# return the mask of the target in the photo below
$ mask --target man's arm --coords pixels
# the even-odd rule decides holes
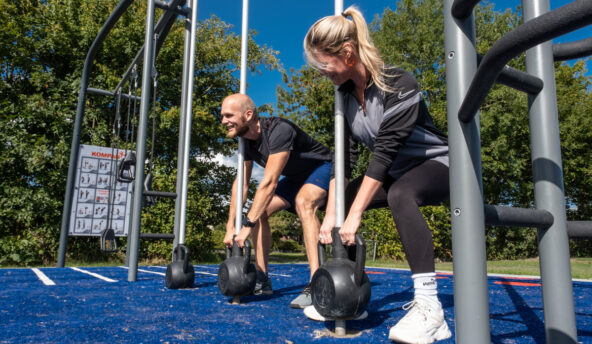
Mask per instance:
[[[265,169],[264,176],[260,183],[255,195],[253,202],[247,216],[251,222],[257,222],[262,215],[273,196],[282,171],[288,160],[290,152],[287,151],[271,154],[269,157]],[[251,233],[252,228],[243,226],[239,233],[235,238],[235,241],[239,247],[243,247],[245,241]]]
[[[229,211],[229,215],[226,227],[226,235],[224,239],[224,243],[229,246],[233,245],[232,244],[232,239],[235,233],[236,206],[237,199],[238,179],[238,175],[234,181],[231,194],[231,199]],[[243,191],[242,204],[246,203],[248,192],[248,182],[251,176],[253,165],[253,161],[244,161],[244,170]]]
[[[259,185],[249,212],[247,216],[251,222],[256,222],[261,217],[273,196],[279,180],[281,173],[287,162],[290,155],[290,151],[284,151],[282,152],[274,153],[269,156],[265,169],[264,175]]]

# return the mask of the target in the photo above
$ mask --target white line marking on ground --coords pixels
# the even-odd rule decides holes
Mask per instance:
[[[141,269],[138,268],[137,271],[149,273],[156,274],[161,276],[165,276],[166,274],[164,273],[152,271]],[[129,267],[123,266],[119,266],[120,268],[129,269]]]
[[[140,271],[157,274],[164,276],[166,275],[165,273],[155,272],[146,270],[138,269],[138,271]],[[217,276],[217,274],[214,274],[205,272],[195,271],[196,274],[201,274],[206,275]],[[153,268],[159,268],[164,269],[168,268],[165,266],[149,266]],[[129,269],[128,268],[128,267],[120,266],[123,268]]]
[[[37,268],[33,268],[31,269],[44,284],[48,286],[53,285],[55,285],[55,282],[54,282],[45,275],[42,271]]]
[[[100,275],[92,272],[77,268],[78,267],[71,267],[71,269],[72,269],[79,272],[87,274],[105,281],[110,282],[117,282],[117,280],[114,280]]]

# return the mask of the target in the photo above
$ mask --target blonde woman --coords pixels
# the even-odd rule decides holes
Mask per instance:
[[[363,213],[366,209],[388,206],[394,218],[412,274],[414,289],[414,299],[402,307],[409,312],[389,331],[389,339],[409,343],[430,343],[451,337],[437,293],[433,243],[430,230],[419,209],[422,205],[436,205],[449,198],[447,137],[435,127],[422,96],[422,91],[413,75],[401,69],[386,66],[370,39],[366,22],[357,8],[349,7],[340,15],[322,18],[309,29],[304,41],[304,48],[308,63],[333,82],[343,96],[346,122],[346,134],[350,136],[350,142],[361,142],[374,152],[365,175],[348,183],[346,190],[346,218],[339,232],[342,241],[347,245],[353,245],[355,234],[359,228]],[[334,188],[335,180],[331,179],[326,214],[321,227],[319,241],[326,244],[331,243],[331,231],[335,224]],[[325,320],[312,306],[305,309],[305,313],[310,319]],[[355,150],[346,148],[346,161],[353,161],[347,157]],[[349,177],[349,165],[345,174]]]

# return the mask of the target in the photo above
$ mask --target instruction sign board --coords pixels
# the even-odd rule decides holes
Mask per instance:
[[[117,180],[119,162],[125,158],[126,151],[104,147],[88,145],[80,145],[76,173],[71,215],[70,220],[69,235],[78,236],[99,236],[103,230],[110,228],[114,230],[116,236],[126,236],[129,230],[130,214],[132,199],[133,182],[122,182]],[[130,171],[133,175],[133,166]]]

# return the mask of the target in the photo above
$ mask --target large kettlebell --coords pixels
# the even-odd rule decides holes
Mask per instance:
[[[173,262],[167,266],[165,281],[166,281],[166,287],[170,289],[189,288],[193,287],[195,274],[193,265],[189,262],[189,250],[184,244],[178,244],[173,253]]]
[[[233,238],[233,243],[232,250],[226,247],[226,260],[221,263],[218,273],[218,285],[220,292],[224,295],[234,297],[241,297],[252,293],[255,287],[256,279],[256,270],[254,264],[250,263],[251,245],[250,240],[245,240],[244,250],[237,245]]]
[[[355,261],[349,260],[347,251],[342,242],[338,232],[339,228],[335,228],[332,233],[333,240],[332,247],[332,260],[327,261],[325,245],[319,242],[319,262],[320,266],[313,276],[311,283],[311,292],[313,304],[318,313],[329,319],[350,319],[355,318],[362,314],[370,299],[371,293],[370,282],[364,270],[365,266],[366,249],[364,241],[360,236],[356,235]]]

